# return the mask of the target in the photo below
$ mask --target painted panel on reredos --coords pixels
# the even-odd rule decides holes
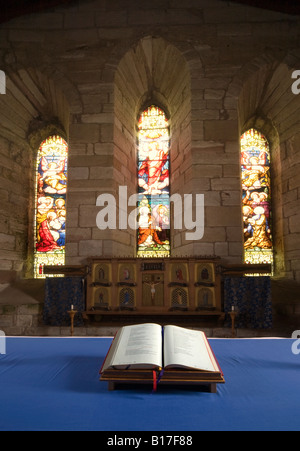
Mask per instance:
[[[211,284],[215,283],[215,276],[214,265],[211,263],[200,263],[195,265],[195,269],[196,273],[195,275],[196,279],[196,282],[200,284]]]
[[[111,280],[111,265],[106,263],[99,263],[94,265],[93,266],[93,279],[95,282],[102,283],[109,283]]]
[[[172,282],[179,283],[187,283],[189,280],[189,276],[188,265],[185,263],[175,263],[170,265],[170,270],[171,274],[170,275],[170,279]]]
[[[110,289],[102,286],[93,289],[93,298],[92,296],[93,302],[92,309],[95,310],[109,310],[110,308],[111,300],[111,296]]]
[[[197,310],[215,310],[216,306],[215,295],[215,289],[210,287],[201,287],[196,289],[196,305]]]
[[[136,281],[136,265],[135,265],[131,263],[120,263],[118,266],[118,281],[124,283],[132,283]]]
[[[130,287],[124,287],[119,289],[118,297],[119,303],[119,309],[122,310],[135,310],[136,306],[136,300],[135,289]]]
[[[188,309],[189,301],[188,292],[187,288],[179,287],[177,287],[172,289],[170,294],[171,298],[171,310],[186,310]]]

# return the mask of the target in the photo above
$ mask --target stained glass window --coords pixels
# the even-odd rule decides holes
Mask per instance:
[[[34,263],[34,274],[35,278],[44,278],[43,269],[44,265],[63,265],[65,261],[65,232],[66,210],[67,170],[68,144],[59,136],[51,136],[42,142],[38,151],[36,163],[36,199],[35,222],[35,240]]]
[[[153,105],[144,110],[139,119],[138,130],[138,191],[139,195],[138,208],[138,220],[137,257],[170,257],[170,201],[169,178],[169,149],[170,143],[169,128],[169,124],[165,114],[161,109]]]
[[[272,222],[271,197],[270,162],[270,151],[269,144],[265,136],[256,130],[251,129],[242,135],[241,140],[241,158],[243,217],[244,245],[244,262],[252,264],[273,263]]]

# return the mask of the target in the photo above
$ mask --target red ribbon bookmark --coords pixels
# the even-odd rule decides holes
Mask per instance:
[[[157,390],[158,383],[159,383],[164,373],[164,369],[160,368],[160,371],[158,376],[157,378],[157,373],[154,369],[153,372],[153,391],[151,392],[156,392]]]
[[[155,370],[153,370],[153,392],[156,392],[157,390],[157,375]]]

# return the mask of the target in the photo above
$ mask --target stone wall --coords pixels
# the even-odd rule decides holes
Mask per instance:
[[[300,18],[217,0],[159,1],[113,1],[95,0],[78,2],[74,6],[58,7],[45,12],[17,18],[0,27],[0,67],[7,75],[7,93],[0,96],[0,192],[1,196],[0,239],[0,269],[30,272],[32,251],[34,158],[40,129],[62,130],[68,140],[70,152],[69,164],[67,236],[66,258],[68,264],[83,264],[87,257],[135,255],[135,233],[130,230],[99,230],[96,225],[97,197],[105,192],[117,196],[119,184],[127,186],[129,195],[134,192],[136,184],[136,121],[141,108],[148,102],[161,104],[171,117],[171,193],[205,194],[205,230],[202,240],[186,241],[185,230],[173,232],[172,255],[218,255],[229,264],[242,262],[243,242],[241,223],[241,188],[239,164],[239,137],[249,124],[255,124],[271,138],[274,164],[274,185],[276,260],[277,274],[299,280],[299,176],[299,97],[290,91],[292,70],[300,69],[299,38]]]
[[[300,167],[300,134],[298,133],[286,141],[285,146],[282,147],[282,157],[281,161],[283,174],[282,178],[283,218],[283,228],[285,248],[286,268],[287,274],[289,278],[293,278],[299,282],[300,280],[300,261],[299,257],[300,253],[300,214],[299,210],[300,194],[300,179],[299,175]]]
[[[6,273],[16,273],[21,271],[23,267],[23,263],[27,257],[28,210],[29,187],[28,178],[30,171],[30,165],[31,159],[27,157],[26,152],[29,147],[22,147],[4,138],[0,138],[0,240],[0,271]]]

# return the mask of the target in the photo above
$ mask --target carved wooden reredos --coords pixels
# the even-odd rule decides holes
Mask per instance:
[[[183,258],[153,259],[117,258],[108,259],[102,258],[89,259],[89,269],[87,279],[86,313],[90,315],[95,314],[111,314],[123,312],[149,313],[186,312],[198,314],[222,314],[221,301],[220,276],[217,270],[219,258]]]

